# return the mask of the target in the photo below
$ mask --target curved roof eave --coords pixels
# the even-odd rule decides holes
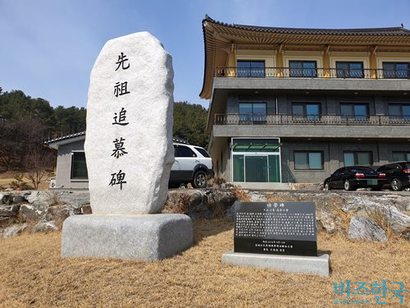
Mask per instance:
[[[281,44],[287,41],[292,42],[296,37],[299,42],[302,38],[306,43],[319,44],[335,44],[339,43],[344,44],[363,44],[367,45],[388,44],[396,44],[410,46],[410,30],[403,27],[371,28],[347,29],[325,29],[293,28],[273,27],[255,26],[223,23],[215,20],[206,15],[202,22],[202,26],[204,42],[204,70],[202,90],[199,95],[201,98],[210,99],[212,90],[212,78],[215,54],[216,50],[214,44],[216,43],[211,41],[216,34],[234,37],[242,36],[248,39],[250,43],[255,43],[249,37],[257,34],[269,39],[270,43]]]

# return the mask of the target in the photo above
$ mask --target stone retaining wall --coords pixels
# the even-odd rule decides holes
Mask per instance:
[[[352,239],[385,241],[394,236],[400,236],[410,240],[410,193],[372,192],[359,191],[355,192],[331,191],[251,191],[234,188],[200,190],[192,189],[183,189],[169,190],[168,199],[163,212],[168,213],[184,213],[189,215],[192,219],[226,217],[233,219],[235,206],[235,201],[260,201],[267,202],[290,201],[313,201],[316,205],[317,229],[330,233],[342,233]],[[11,237],[21,232],[39,232],[60,229],[65,218],[71,215],[88,214],[92,212],[89,203],[89,192],[80,191],[15,191],[13,192],[0,192],[0,236]]]

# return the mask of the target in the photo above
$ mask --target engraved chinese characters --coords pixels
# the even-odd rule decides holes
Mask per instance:
[[[273,254],[308,255],[317,255],[316,238],[315,208],[313,203],[299,202],[292,202],[259,203],[241,203],[236,212],[235,221],[234,248],[235,252],[243,252]]]
[[[125,139],[121,137],[117,138],[113,141],[115,147],[111,156],[118,158],[123,155],[128,154],[125,150],[124,145]],[[126,184],[125,178],[126,174],[121,170],[117,173],[112,173],[111,175],[112,177],[109,183],[110,186],[119,185],[120,190],[122,190],[123,184]],[[114,113],[113,121],[112,125],[119,125],[124,126],[130,124],[126,120],[126,111],[123,106],[118,114]],[[116,82],[114,89],[114,93],[115,97],[131,93],[127,89],[128,82]],[[123,70],[129,69],[130,64],[128,63],[124,66],[125,63],[129,61],[122,51],[116,63],[117,64],[116,71],[121,68]]]
[[[157,213],[161,211],[166,199],[169,174],[174,159],[172,141],[173,75],[171,59],[159,41],[147,32],[142,32],[111,40],[106,43],[96,61],[91,74],[87,112],[87,127],[85,147],[88,168],[92,213],[109,214],[132,214]]]

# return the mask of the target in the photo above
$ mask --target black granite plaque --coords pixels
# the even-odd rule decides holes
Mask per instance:
[[[235,215],[234,240],[234,252],[268,254],[299,255],[309,256],[317,256],[316,224],[315,213],[315,205],[311,202],[274,202],[270,203],[262,202],[246,202],[240,204],[237,208]]]

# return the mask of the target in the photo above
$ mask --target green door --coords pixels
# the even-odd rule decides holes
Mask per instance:
[[[280,172],[279,159],[279,155],[270,155],[268,156],[269,168],[269,182],[280,182]]]
[[[245,166],[246,182],[268,182],[268,177],[267,156],[245,156]]]

